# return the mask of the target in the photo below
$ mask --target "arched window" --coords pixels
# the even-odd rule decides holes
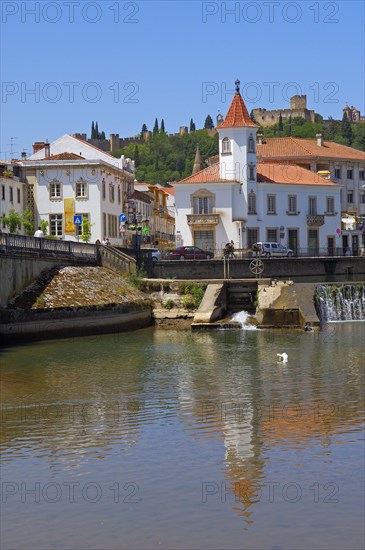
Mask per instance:
[[[256,214],[256,195],[252,190],[248,195],[248,214]]]
[[[248,152],[250,153],[254,153],[255,151],[255,142],[253,137],[252,134],[251,134],[248,140]]]
[[[248,179],[251,180],[255,180],[255,165],[252,163],[250,163],[248,167]]]
[[[224,154],[231,153],[231,143],[229,139],[230,138],[224,137],[222,141],[222,153]]]

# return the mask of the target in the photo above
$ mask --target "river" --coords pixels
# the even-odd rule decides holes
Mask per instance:
[[[364,544],[364,321],[324,325],[320,333],[260,330],[227,330],[203,333],[153,328],[127,333],[31,343],[1,350],[2,437],[1,442],[1,549],[106,549],[248,549],[252,550],[309,549],[362,549]],[[279,362],[277,353],[287,352],[288,362]]]

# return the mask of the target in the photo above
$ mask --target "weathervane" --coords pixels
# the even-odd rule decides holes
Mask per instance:
[[[235,82],[236,95],[237,94],[241,93],[240,92],[240,80],[237,79]]]

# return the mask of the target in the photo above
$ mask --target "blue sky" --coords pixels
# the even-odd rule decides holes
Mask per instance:
[[[307,94],[309,107],[327,117],[341,118],[346,101],[364,111],[364,7],[361,1],[274,1],[211,2],[127,1],[48,0],[33,2],[1,1],[1,76],[2,80],[0,158],[10,158],[11,144],[14,157],[24,149],[31,154],[33,141],[53,140],[65,133],[90,132],[92,119],[98,121],[100,130],[125,136],[136,135],[144,122],[152,130],[155,118],[164,118],[166,130],[173,133],[182,125],[189,125],[190,117],[201,128],[208,113],[215,119],[218,111],[225,115],[230,103],[236,77],[241,80],[242,94],[249,110],[255,107],[288,108],[288,97],[297,93]]]

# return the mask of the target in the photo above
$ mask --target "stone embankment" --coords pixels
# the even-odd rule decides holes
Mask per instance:
[[[129,283],[127,279],[116,272],[106,268],[93,266],[85,267],[68,266],[53,269],[42,274],[36,281],[8,303],[6,308],[0,310],[0,334],[4,341],[32,337],[73,336],[135,329],[147,326],[152,323],[152,305],[148,296]]]

